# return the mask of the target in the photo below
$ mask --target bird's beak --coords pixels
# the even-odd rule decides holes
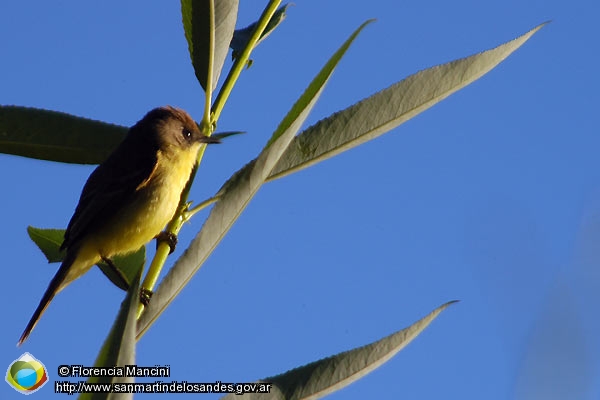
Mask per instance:
[[[211,137],[200,134],[198,137],[198,142],[201,143],[212,144],[219,143],[221,142],[219,138],[215,137]]]

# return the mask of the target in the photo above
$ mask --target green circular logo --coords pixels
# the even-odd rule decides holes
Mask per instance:
[[[41,388],[48,380],[47,372],[43,364],[29,353],[24,353],[21,357],[13,362],[8,368],[6,375],[6,382],[19,392],[25,394],[29,394],[34,392]]]

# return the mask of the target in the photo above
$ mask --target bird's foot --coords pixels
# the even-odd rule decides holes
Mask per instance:
[[[175,250],[178,240],[177,235],[173,233],[165,231],[161,231],[156,237],[157,241],[157,248],[159,247],[158,246],[161,242],[165,242],[169,245],[170,249],[169,254],[172,254]]]
[[[153,294],[154,293],[150,290],[145,288],[141,288],[140,291],[140,302],[146,307],[147,307]]]

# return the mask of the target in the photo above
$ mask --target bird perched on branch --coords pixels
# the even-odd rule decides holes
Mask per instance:
[[[131,128],[125,138],[109,157],[92,172],[83,189],[78,204],[66,230],[61,250],[66,250],[65,258],[49,285],[18,343],[22,344],[27,338],[52,299],[57,293],[100,261],[104,261],[112,267],[111,257],[136,251],[158,235],[175,214],[184,188],[189,179],[197,158],[198,152],[202,145],[219,141],[203,134],[193,119],[183,110],[168,106],[153,109]]]

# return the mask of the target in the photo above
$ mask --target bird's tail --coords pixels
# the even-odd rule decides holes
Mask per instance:
[[[62,286],[69,271],[76,259],[78,251],[73,251],[73,250],[68,252],[60,267],[55,275],[52,279],[41,300],[20,338],[17,344],[19,346],[26,340],[36,325],[39,319],[46,309],[51,301],[59,290],[62,289]]]

